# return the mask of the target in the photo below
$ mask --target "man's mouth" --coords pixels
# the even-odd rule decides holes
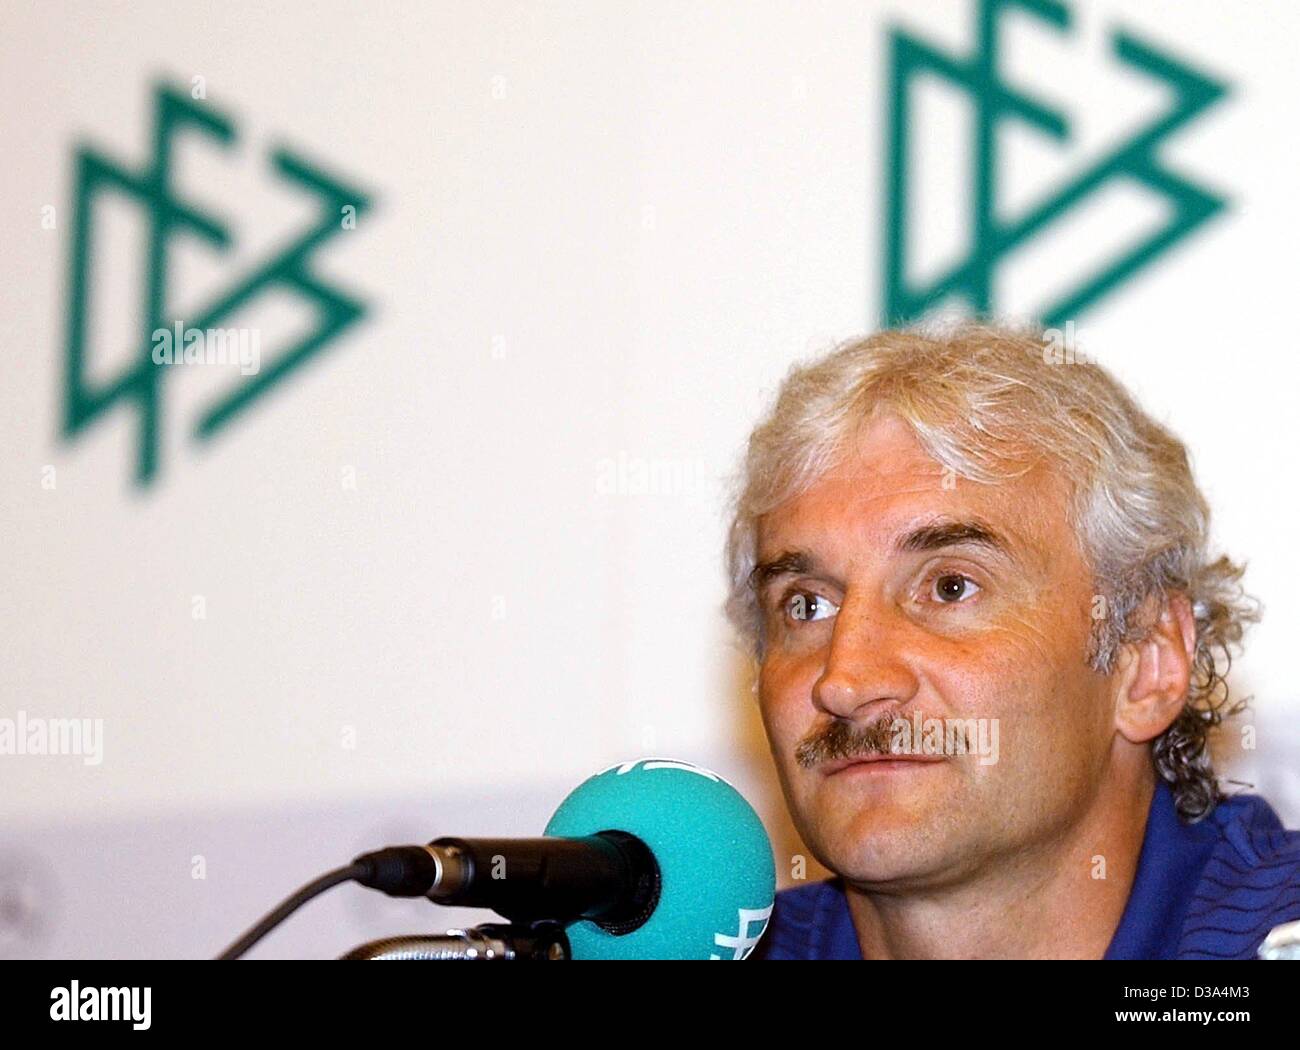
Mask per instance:
[[[917,763],[930,764],[944,761],[944,756],[885,753],[874,753],[855,757],[838,759],[826,762],[819,768],[824,776],[832,776],[845,770],[863,766],[878,766],[882,772],[886,768],[896,768],[905,763]]]

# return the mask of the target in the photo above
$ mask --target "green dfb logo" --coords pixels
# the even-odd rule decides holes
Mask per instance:
[[[1140,74],[1161,81],[1171,96],[1170,106],[1084,170],[1069,178],[1012,221],[1001,221],[995,209],[1000,171],[996,149],[998,125],[1015,120],[1062,144],[1070,139],[1070,123],[1063,113],[1019,91],[999,76],[1000,18],[1009,8],[1018,10],[1063,33],[1070,29],[1070,9],[1055,0],[979,0],[976,6],[975,46],[971,55],[952,55],[895,29],[890,35],[884,219],[882,321],[887,327],[913,322],[952,295],[965,302],[976,315],[994,312],[994,273],[1001,260],[1047,227],[1119,180],[1144,188],[1167,201],[1170,218],[1163,227],[1106,262],[1065,293],[1037,310],[1038,318],[1048,327],[1062,327],[1225,208],[1225,200],[1166,166],[1157,155],[1163,142],[1226,96],[1228,87],[1123,30],[1112,33],[1111,44],[1117,60]],[[923,284],[908,281],[909,154],[912,125],[910,86],[919,75],[934,76],[966,93],[973,109],[973,191],[971,195],[970,250],[966,257]]]
[[[318,277],[312,270],[313,254],[370,207],[370,197],[284,148],[273,150],[269,160],[276,175],[316,198],[315,216],[307,228],[198,309],[187,323],[169,313],[168,301],[169,247],[174,237],[185,233],[225,251],[233,242],[228,224],[179,197],[172,182],[173,143],[180,131],[198,132],[229,148],[236,140],[232,123],[211,107],[163,84],[155,88],[151,159],[138,170],[129,169],[84,144],[76,149],[74,215],[63,393],[62,436],[74,438],[120,401],[135,408],[139,432],[134,479],[146,487],[158,476],[163,383],[170,370],[158,364],[151,350],[152,333],[175,327],[206,330],[269,292],[287,293],[313,305],[316,325],[304,336],[282,349],[259,373],[203,407],[192,429],[201,443],[213,438],[259,399],[364,316],[364,303]],[[107,383],[89,380],[87,335],[97,197],[106,191],[119,192],[146,212],[148,249],[145,257],[143,337],[131,363]]]

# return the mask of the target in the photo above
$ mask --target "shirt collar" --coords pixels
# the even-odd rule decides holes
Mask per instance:
[[[815,910],[810,929],[811,939],[809,958],[833,960],[862,960],[861,950],[848,905],[846,888],[842,878],[836,877],[829,884],[830,891],[820,895]]]
[[[1218,833],[1211,820],[1187,825],[1177,815],[1172,788],[1162,779],[1158,779],[1149,811],[1136,873],[1126,906],[1105,955],[1104,959],[1173,959],[1176,955],[1187,907],[1192,893],[1218,839]]]

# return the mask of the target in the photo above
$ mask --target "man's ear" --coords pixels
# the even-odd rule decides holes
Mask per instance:
[[[1120,654],[1115,700],[1116,729],[1131,743],[1145,743],[1157,737],[1172,724],[1184,707],[1190,685],[1195,647],[1195,623],[1190,601],[1182,592],[1171,592],[1155,617],[1158,596],[1150,597],[1139,613],[1150,626],[1145,640],[1125,644]]]

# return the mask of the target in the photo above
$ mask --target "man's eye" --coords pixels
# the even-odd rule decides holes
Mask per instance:
[[[797,592],[792,594],[786,599],[785,606],[787,614],[795,621],[808,621],[824,619],[838,611],[838,606],[821,596],[808,592]]]
[[[934,600],[943,604],[957,604],[981,590],[978,584],[965,574],[948,572],[934,577],[931,593]],[[967,588],[974,588],[973,592]]]

